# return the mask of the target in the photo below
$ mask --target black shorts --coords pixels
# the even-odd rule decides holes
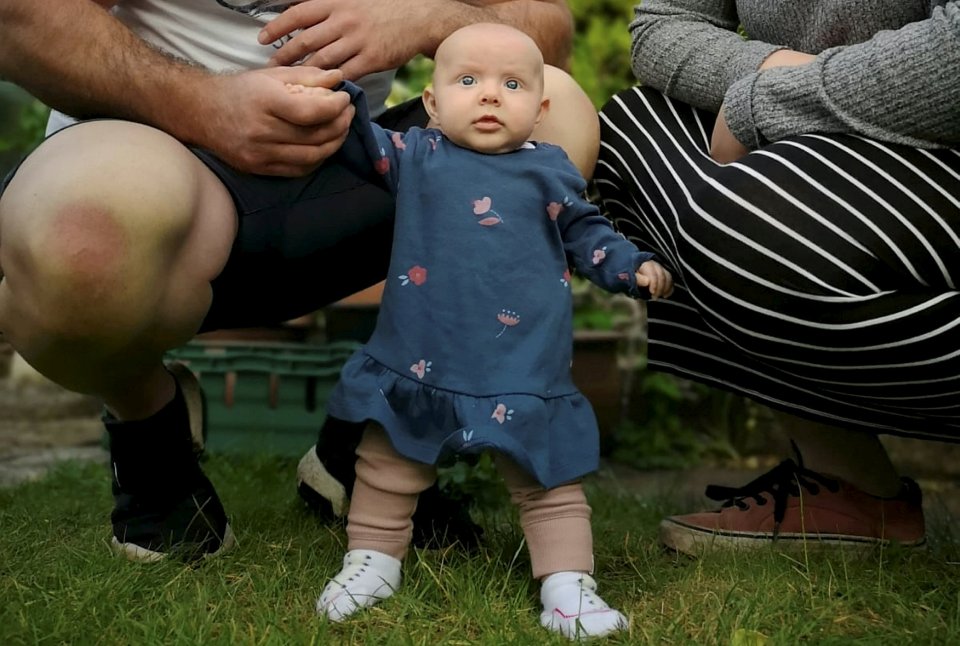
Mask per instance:
[[[336,163],[328,163],[304,178],[285,178],[245,174],[233,170],[207,151],[192,148],[192,152],[221,179],[232,197],[238,214],[238,232],[225,268],[212,283],[213,299],[200,331],[276,324],[309,313],[381,280],[386,276],[392,239],[394,199],[386,190],[365,181]],[[413,126],[425,126],[428,118],[419,97],[388,110],[376,120],[387,129],[405,130]],[[17,169],[12,170],[4,180],[0,192],[7,186]]]

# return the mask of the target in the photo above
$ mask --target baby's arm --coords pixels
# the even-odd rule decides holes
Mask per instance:
[[[666,296],[668,287],[662,266],[653,260],[653,253],[640,251],[636,246],[617,233],[595,205],[577,197],[566,201],[558,222],[566,253],[573,263],[578,273],[605,290],[616,293],[626,293],[636,298],[652,297]]]
[[[650,293],[651,299],[656,300],[661,297],[665,298],[669,298],[673,291],[673,281],[671,273],[658,262],[654,260],[648,260],[641,265],[636,272],[635,276],[638,287],[646,287]]]
[[[356,111],[346,138],[334,158],[359,176],[368,178],[371,182],[382,183],[391,193],[396,193],[398,178],[397,168],[400,162],[401,152],[405,147],[405,134],[386,130],[371,120],[363,91],[357,86],[349,82],[345,82],[336,88],[347,92],[356,108]],[[287,84],[288,92],[309,94],[321,91],[321,89],[295,84]]]
[[[586,182],[561,150],[551,147],[544,152],[556,155],[545,159],[544,164],[556,168],[555,175],[558,183],[549,189],[562,197],[551,202],[547,209],[550,217],[556,220],[565,251],[578,273],[606,291],[617,293],[626,293],[635,298],[666,297],[672,288],[672,278],[660,264],[654,261],[654,254],[639,249],[614,230],[608,219],[601,214],[598,207],[579,196],[585,187]]]

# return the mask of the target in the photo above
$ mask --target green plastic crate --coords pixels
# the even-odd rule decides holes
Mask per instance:
[[[168,353],[168,360],[185,363],[197,376],[205,393],[207,408],[207,446],[210,451],[234,453],[266,453],[298,457],[315,442],[324,417],[327,398],[338,378],[342,365],[360,345],[350,341],[329,343],[324,345],[269,342],[206,341],[191,343]]]

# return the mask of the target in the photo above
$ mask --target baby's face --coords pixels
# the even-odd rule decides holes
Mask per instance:
[[[541,54],[531,39],[519,31],[499,25],[475,25],[455,33],[438,48],[432,88],[424,93],[424,102],[433,120],[449,139],[458,145],[485,153],[496,154],[515,150],[528,139],[548,106],[543,99],[543,63]]]

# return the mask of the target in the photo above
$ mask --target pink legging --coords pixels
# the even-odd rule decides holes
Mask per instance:
[[[402,560],[406,554],[412,535],[412,516],[416,507],[418,495],[436,480],[436,467],[412,461],[398,454],[380,426],[369,425],[357,450],[356,477],[347,523],[348,548],[376,550]],[[534,577],[538,579],[558,571],[576,571],[591,572],[593,568],[591,511],[579,481],[546,490],[511,460],[503,456],[497,456],[496,464],[507,485],[512,501],[518,505],[521,525],[528,545]]]

